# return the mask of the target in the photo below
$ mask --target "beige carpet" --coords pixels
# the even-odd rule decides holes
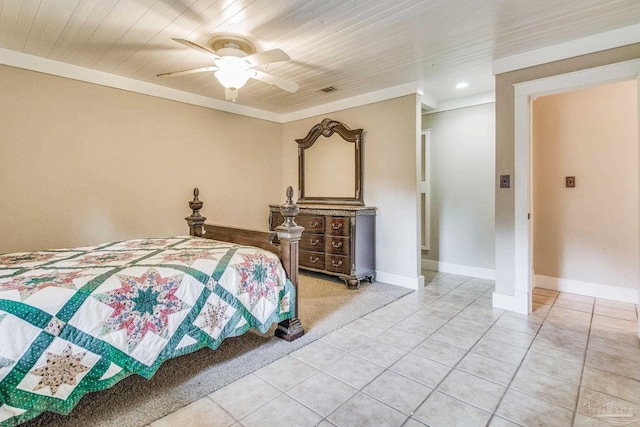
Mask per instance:
[[[304,336],[291,343],[275,338],[272,330],[265,335],[250,331],[239,337],[227,339],[217,350],[204,349],[165,362],[152,379],[146,380],[137,376],[128,377],[110,389],[86,395],[68,416],[46,413],[22,425],[29,426],[107,426],[112,427],[143,426],[238,379],[295,350],[387,304],[408,293],[408,289],[380,283],[363,282],[360,290],[350,291],[344,286],[343,282],[328,276],[301,272],[299,291],[299,315],[306,332]]]

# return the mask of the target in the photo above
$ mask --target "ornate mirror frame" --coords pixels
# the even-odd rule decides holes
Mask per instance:
[[[301,139],[296,139],[298,146],[298,187],[299,197],[296,203],[307,204],[313,204],[315,203],[349,205],[364,205],[362,190],[362,153],[363,129],[350,129],[342,123],[325,117],[322,122],[313,126],[306,136]],[[310,197],[305,194],[305,150],[311,147],[317,141],[320,136],[327,138],[333,135],[336,132],[344,141],[354,144],[355,156],[355,163],[354,167],[355,181],[354,197]]]

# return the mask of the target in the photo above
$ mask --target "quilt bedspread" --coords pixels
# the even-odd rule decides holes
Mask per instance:
[[[271,324],[293,317],[294,288],[288,280],[277,256],[261,249],[194,237],[173,237],[169,238],[132,240],[90,247],[0,255],[0,427],[13,426],[34,417],[45,410],[67,414],[84,394],[108,388],[131,373],[150,378],[163,361],[204,347],[217,348],[225,338],[240,335],[252,327],[266,333]]]

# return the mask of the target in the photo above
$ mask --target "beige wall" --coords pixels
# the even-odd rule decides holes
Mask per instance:
[[[538,79],[633,59],[640,58],[640,43],[617,48],[550,63],[502,74],[496,75],[496,176],[494,182],[496,189],[496,220],[495,224],[496,240],[496,293],[508,295],[513,295],[515,283],[514,251],[515,247],[514,232],[514,189],[512,184],[510,189],[498,189],[498,175],[511,175],[511,182],[514,183],[514,84]]]
[[[492,103],[483,105],[424,115],[422,119],[422,129],[430,129],[430,163],[427,171],[430,175],[430,249],[426,258],[431,260],[468,266],[494,269],[495,255],[494,247],[495,189],[493,184],[495,172],[495,105]]]
[[[636,81],[632,80],[565,93],[541,97],[534,101],[532,125],[534,264],[535,274],[558,278],[633,288],[637,287],[638,257],[638,153]],[[575,176],[577,185],[573,188],[565,188],[565,176]]]
[[[6,66],[0,66],[0,234],[0,253],[65,247],[149,236],[185,234],[187,229],[184,219],[190,212],[187,205],[194,186],[198,186],[205,204],[203,213],[210,223],[264,230],[268,229],[268,204],[283,202],[286,185],[297,187],[297,150],[294,139],[304,137],[310,128],[326,116],[342,121],[352,128],[365,128],[364,157],[364,199],[367,204],[378,207],[377,232],[377,267],[379,271],[416,280],[418,276],[416,141],[419,125],[419,100],[413,95],[285,124],[274,123]]]
[[[351,128],[361,128],[365,130],[363,146],[363,195],[366,205],[378,207],[376,230],[376,270],[414,279],[419,275],[418,256],[418,219],[416,161],[417,137],[419,126],[419,101],[416,95],[411,95],[394,99],[331,113],[285,124],[283,128],[283,186],[293,185],[297,193],[297,146],[295,140],[304,137],[312,127],[326,117],[342,122]]]
[[[118,239],[183,234],[187,232],[184,217],[190,213],[187,204],[194,186],[199,186],[208,222],[257,229],[268,229],[268,203],[283,201],[282,176],[282,125],[152,97],[0,65],[0,253],[89,244]]]

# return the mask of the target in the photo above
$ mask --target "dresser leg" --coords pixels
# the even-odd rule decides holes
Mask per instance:
[[[348,289],[351,290],[359,289],[360,287],[360,280],[356,278],[346,278],[345,281],[346,284]]]

